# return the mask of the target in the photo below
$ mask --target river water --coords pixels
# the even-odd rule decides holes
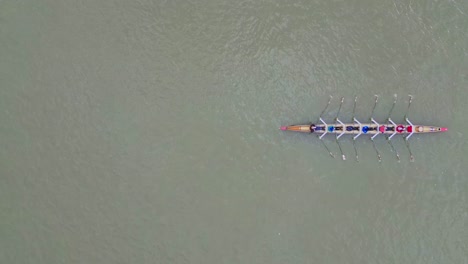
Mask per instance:
[[[459,0],[413,1],[250,1],[208,0],[186,1],[140,0],[89,1],[85,0],[2,0],[0,6],[0,263],[400,263],[468,263],[468,150],[466,137],[468,108],[468,2]],[[392,118],[402,123],[410,94],[414,96],[409,117],[414,123],[448,127],[448,133],[412,136],[410,143],[416,162],[409,162],[409,155],[401,136],[392,140],[401,157],[400,164],[383,137],[376,138],[376,145],[383,158],[379,164],[370,139],[361,136],[356,142],[360,161],[355,163],[352,139],[343,136],[342,146],[348,160],[332,159],[316,136],[279,131],[281,125],[315,122],[331,94],[334,98],[324,118],[331,122],[338,111],[339,99],[345,97],[340,120],[351,121],[354,96],[359,96],[355,114],[362,122],[369,119],[375,94],[380,95],[374,118],[383,122],[397,93],[399,99]],[[340,156],[332,135],[324,140],[333,153]]]

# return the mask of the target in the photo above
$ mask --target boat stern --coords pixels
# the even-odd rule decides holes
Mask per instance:
[[[293,131],[297,132],[310,133],[314,131],[311,129],[311,125],[292,125],[290,126],[282,126],[281,125],[280,130],[285,131]]]

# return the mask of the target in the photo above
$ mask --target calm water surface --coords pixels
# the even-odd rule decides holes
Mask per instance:
[[[404,263],[468,263],[468,150],[466,137],[468,108],[468,1],[441,1],[230,1],[226,0],[170,1],[2,0],[0,6],[0,263]],[[331,159],[315,136],[279,132],[281,125],[316,121],[330,94],[335,98],[325,118],[333,121],[341,95],[345,97],[341,120],[351,120],[354,95],[359,97],[356,116],[363,121],[369,118],[375,93],[381,96],[374,117],[384,121],[396,93],[400,97],[392,118],[401,123],[410,93],[415,96],[409,116],[412,122],[450,127],[447,134],[412,136],[411,145],[416,161],[411,163],[402,138],[393,141],[403,160],[399,164],[384,137],[375,140],[384,161],[379,165],[371,142],[364,137],[357,139],[360,163],[353,161],[354,151],[349,137],[341,141],[348,160]],[[334,153],[339,152],[332,136],[325,141]]]

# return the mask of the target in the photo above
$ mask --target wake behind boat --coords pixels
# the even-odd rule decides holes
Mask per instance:
[[[401,158],[390,140],[396,135],[405,135],[405,139],[406,145],[410,154],[410,160],[415,161],[411,151],[408,140],[413,134],[426,133],[445,132],[449,130],[445,127],[440,127],[424,125],[413,125],[407,116],[412,100],[412,95],[409,96],[409,102],[405,117],[406,124],[396,124],[390,117],[397,101],[397,96],[395,95],[394,101],[385,123],[380,124],[372,117],[378,101],[378,97],[376,94],[375,102],[369,123],[360,123],[355,117],[355,112],[357,96],[354,101],[353,116],[353,123],[344,123],[338,119],[339,114],[345,98],[341,98],[341,102],[336,116],[334,124],[328,124],[321,118],[330,104],[332,97],[331,97],[316,123],[310,124],[299,125],[281,126],[280,129],[284,131],[290,131],[306,133],[313,133],[317,135],[331,156],[334,157],[333,155],[322,139],[327,134],[335,134],[335,138],[341,152],[342,159],[346,161],[346,156],[344,155],[339,141],[337,140],[344,135],[353,135],[353,144],[356,156],[356,160],[358,160],[357,150],[355,144],[355,140],[362,135],[372,135],[371,139],[379,161],[381,161],[381,156],[374,143],[374,138],[380,135],[384,135],[396,155],[399,162]]]

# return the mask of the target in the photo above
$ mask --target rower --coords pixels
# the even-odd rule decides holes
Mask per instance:
[[[310,131],[312,134],[315,130],[315,124],[311,124],[310,127]]]

